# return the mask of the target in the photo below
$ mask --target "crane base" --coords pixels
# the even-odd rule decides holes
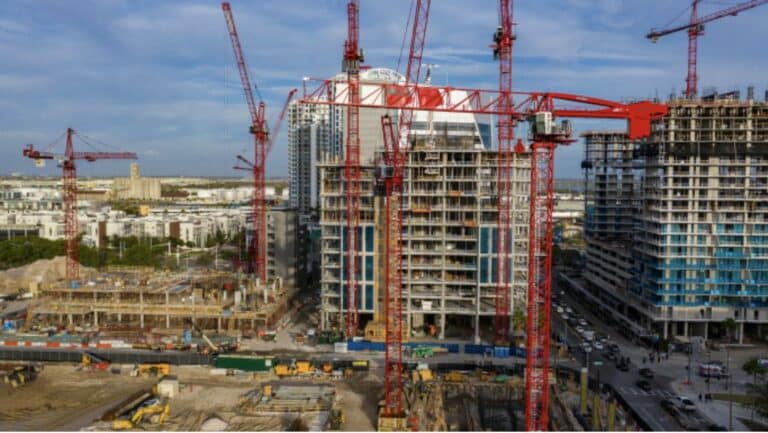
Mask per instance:
[[[404,416],[387,416],[380,413],[378,419],[378,425],[377,430],[383,432],[407,431],[407,418]]]

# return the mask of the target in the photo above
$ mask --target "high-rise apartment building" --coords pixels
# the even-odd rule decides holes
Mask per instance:
[[[631,145],[623,136],[615,134],[594,134],[587,137],[587,158],[584,165],[592,172],[593,191],[587,210],[587,268],[585,274],[589,290],[623,319],[664,337],[725,335],[723,321],[730,318],[739,325],[735,334],[739,341],[752,337],[761,338],[768,323],[768,151],[768,102],[755,100],[750,89],[746,100],[740,100],[737,92],[697,100],[670,100],[669,114],[655,125],[653,135],[648,141]],[[604,153],[593,151],[602,146],[601,142],[621,151],[622,157],[605,159]],[[631,165],[628,151],[632,146],[634,151]],[[625,193],[630,190],[633,198],[629,200]]]
[[[416,112],[412,128],[412,147],[408,155],[403,194],[403,290],[405,322],[413,337],[433,332],[437,338],[491,338],[495,305],[496,282],[497,172],[497,152],[490,149],[491,133],[490,118],[465,114]],[[325,328],[342,325],[348,309],[346,283],[346,208],[343,178],[343,157],[324,160],[319,166],[320,173],[321,279],[321,325]],[[382,149],[380,143],[365,142],[374,132],[363,135],[362,147],[369,149],[362,169],[361,238],[361,273],[358,309],[363,326],[369,320],[381,320],[380,302],[383,296],[383,279],[384,211],[381,199],[374,195],[374,165]],[[514,156],[512,178],[514,195],[511,234],[511,310],[525,308],[527,286],[528,202],[530,178],[530,160],[528,154]]]

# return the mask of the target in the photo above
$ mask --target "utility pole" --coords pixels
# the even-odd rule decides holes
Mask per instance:
[[[729,397],[729,431],[733,431],[733,405],[732,382],[731,378],[732,376],[730,369],[730,347],[728,346],[726,347],[727,355],[726,371],[727,373],[727,385]]]

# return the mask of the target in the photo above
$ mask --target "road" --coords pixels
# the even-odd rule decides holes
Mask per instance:
[[[593,350],[589,355],[589,362],[602,361],[602,367],[589,366],[590,378],[597,379],[599,370],[599,382],[610,384],[648,425],[653,431],[680,431],[685,429],[678,422],[661,407],[660,402],[664,399],[677,396],[669,385],[671,378],[657,373],[650,381],[653,389],[648,393],[635,385],[640,378],[638,371],[642,366],[637,366],[637,360],[625,349],[636,346],[595,317],[582,305],[573,298],[568,296],[568,290],[564,290],[567,296],[560,298],[562,303],[567,305],[592,324],[588,326],[598,334],[608,335],[610,341],[618,344],[622,350],[621,356],[629,356],[631,360],[629,371],[623,372],[616,368],[615,362],[603,358],[606,352]],[[568,345],[574,348],[572,354],[580,365],[585,366],[586,354],[577,347],[583,341],[575,330],[564,322],[560,316],[554,310],[552,323],[553,331],[564,339]],[[557,282],[553,281],[553,293],[559,293],[563,290]]]

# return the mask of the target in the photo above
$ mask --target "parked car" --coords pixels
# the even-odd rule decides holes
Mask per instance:
[[[566,312],[570,314],[574,312],[573,311],[571,307],[566,307]]]
[[[687,411],[694,411],[695,409],[695,405],[692,400],[691,401],[688,397],[682,396],[677,396],[676,398],[677,400],[680,404],[681,408]]]
[[[558,306],[556,307],[556,311],[559,315],[560,314],[564,313],[564,309],[562,307]]]
[[[653,389],[650,382],[646,380],[642,379],[636,382],[636,386],[637,386],[644,391],[649,392]]]
[[[616,343],[612,343],[608,346],[611,352],[616,352],[617,354],[620,350],[620,348],[618,344]]]
[[[616,359],[616,355],[614,352],[610,352],[609,350],[609,352],[603,355],[603,356],[606,360],[611,361]]]
[[[576,326],[575,330],[580,334],[583,334],[584,330],[584,328],[580,326]]]
[[[603,350],[604,348],[604,347],[601,342],[596,341],[593,343],[593,347],[597,350]]]
[[[586,327],[587,326],[587,322],[583,318],[578,320],[579,325],[584,326],[582,327]]]
[[[639,374],[643,377],[645,378],[652,379],[654,376],[654,372],[649,368],[642,368],[639,370]]]

